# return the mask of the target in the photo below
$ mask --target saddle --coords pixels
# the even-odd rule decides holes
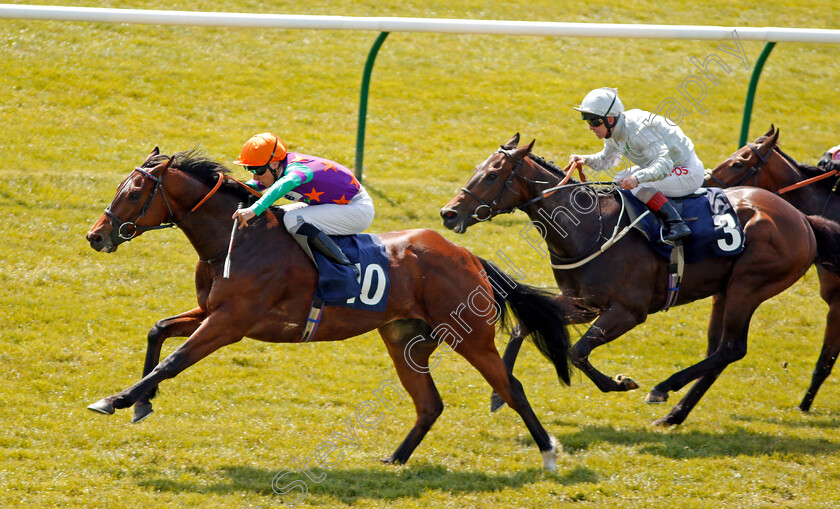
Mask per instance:
[[[357,234],[346,236],[330,236],[353,263],[360,267],[360,275],[358,279],[352,267],[332,261],[317,251],[312,250],[319,270],[318,286],[314,298],[326,304],[363,310],[384,311],[386,307],[389,287],[388,268],[388,260],[384,245],[376,234]]]
[[[716,188],[701,188],[693,194],[680,198],[670,198],[693,234],[683,240],[686,263],[696,263],[710,257],[733,256],[742,252],[744,240],[743,230],[737,215],[722,189]],[[655,251],[666,259],[670,259],[674,245],[662,241],[663,223],[653,214],[648,214],[635,227],[645,235],[651,243]],[[619,190],[631,206],[627,209],[632,221],[648,210],[645,204],[633,196],[629,191]]]
[[[373,311],[385,311],[387,305],[390,283],[388,275],[388,258],[384,245],[376,234],[357,234],[348,236],[329,236],[341,249],[350,261],[360,268],[358,277],[353,267],[333,261],[317,251],[313,251],[319,274],[317,286],[302,335],[298,342],[309,342],[315,337],[326,305]]]

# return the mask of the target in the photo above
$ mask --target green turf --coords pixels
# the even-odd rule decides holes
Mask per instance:
[[[125,410],[108,419],[84,407],[135,382],[141,373],[146,333],[156,320],[194,307],[193,250],[179,231],[150,232],[107,256],[90,249],[83,236],[113,196],[118,184],[156,145],[167,154],[200,145],[214,159],[231,162],[248,136],[270,129],[285,139],[290,149],[353,164],[362,67],[377,32],[238,29],[0,20],[0,249],[0,371],[0,507],[284,507],[295,495],[272,492],[272,478],[315,454],[383,381],[397,379],[381,341],[374,332],[339,344],[272,345],[247,340],[220,351],[163,385],[152,417],[134,426]],[[643,387],[632,393],[603,394],[577,374],[572,388],[560,388],[550,366],[530,347],[524,348],[516,371],[540,419],[564,446],[555,475],[541,471],[538,449],[513,411],[488,412],[489,387],[461,357],[447,355],[433,374],[447,408],[407,465],[393,468],[376,462],[394,451],[414,420],[412,404],[400,399],[379,423],[337,449],[332,468],[314,467],[303,507],[690,507],[837,507],[840,404],[837,373],[827,380],[810,415],[796,411],[820,348],[826,310],[813,273],[760,308],[753,320],[748,357],[727,369],[682,427],[667,432],[648,426],[670,407],[645,405],[641,399],[653,385],[703,357],[709,300],[658,314],[611,345],[596,350],[591,360],[607,374],[628,373]],[[563,163],[571,153],[594,153],[600,146],[571,109],[591,87],[617,86],[626,107],[652,109],[669,98],[679,99],[689,112],[682,123],[707,167],[735,151],[751,69],[717,47],[732,41],[672,41],[391,33],[378,56],[371,85],[365,159],[365,184],[377,203],[373,233],[412,227],[428,227],[490,259],[501,249],[522,268],[530,285],[552,286],[550,269],[516,232],[528,224],[523,214],[506,216],[458,236],[443,229],[437,212],[467,179],[471,169],[516,132],[536,141],[535,153]],[[211,11],[554,21],[840,28],[824,1],[704,2],[463,1],[313,2],[99,2],[97,6]],[[780,42],[767,61],[758,89],[749,139],[779,125],[781,146],[799,161],[815,163],[825,149],[837,143],[838,46]],[[717,72],[699,112],[677,90],[697,70],[688,59],[715,53],[731,67]],[[742,42],[752,65],[764,43]],[[182,341],[174,338],[163,348],[167,354]]]

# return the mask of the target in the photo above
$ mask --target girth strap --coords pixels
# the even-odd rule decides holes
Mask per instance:
[[[317,298],[314,298],[308,315],[305,328],[299,341],[300,343],[304,343],[310,341],[316,333],[323,313],[324,302]]]
[[[676,303],[684,269],[684,252],[683,241],[680,239],[675,241],[674,246],[671,252],[668,268],[668,292],[665,306],[662,311],[666,311]]]

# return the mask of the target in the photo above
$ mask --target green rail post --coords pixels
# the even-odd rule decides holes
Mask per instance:
[[[365,66],[362,79],[358,127],[354,170],[357,179],[362,182],[364,143],[366,122],[367,102],[369,92],[370,78],[375,59],[389,32],[380,32],[369,52]]]
[[[748,132],[750,123],[751,113],[758,81],[760,75],[764,64],[776,43],[774,42],[768,42],[762,51],[755,65],[751,78],[746,98],[745,106],[738,148],[743,147],[747,142]]]

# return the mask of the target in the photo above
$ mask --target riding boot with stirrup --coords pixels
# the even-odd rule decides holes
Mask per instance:
[[[663,221],[668,231],[663,236],[663,240],[667,242],[673,242],[691,235],[691,231],[671,201],[665,195],[660,192],[656,192],[645,204]]]
[[[302,222],[298,226],[293,235],[304,250],[310,257],[316,265],[314,257],[311,250],[315,249],[329,260],[339,264],[350,266],[357,278],[359,277],[359,270],[357,266],[349,260],[345,254],[341,249],[331,238],[318,228],[310,223]]]

